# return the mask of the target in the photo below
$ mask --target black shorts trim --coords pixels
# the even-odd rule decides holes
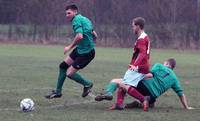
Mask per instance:
[[[79,54],[77,51],[77,48],[76,48],[69,54],[71,55],[69,55],[72,60],[74,60],[74,61],[72,65],[75,69],[83,69],[85,67],[94,59],[95,55],[95,50],[93,49],[88,53],[83,54]]]

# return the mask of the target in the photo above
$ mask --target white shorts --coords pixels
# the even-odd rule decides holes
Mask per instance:
[[[127,84],[132,86],[137,87],[138,83],[142,80],[144,79],[145,75],[146,74],[139,73],[136,71],[135,71],[128,69],[125,74],[123,78],[123,79],[122,83]]]

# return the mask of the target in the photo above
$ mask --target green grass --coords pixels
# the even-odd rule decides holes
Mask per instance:
[[[4,44],[0,46],[0,121],[127,121],[131,120],[140,121],[156,121],[154,120],[163,121],[195,121],[199,120],[200,109],[198,109],[189,111],[183,110],[178,98],[174,92],[170,90],[159,98],[156,104],[156,108],[152,109],[148,112],[143,112],[142,109],[127,110],[121,111],[105,111],[114,101],[108,102],[94,102],[91,97],[81,98],[82,87],[76,83],[68,79],[65,82],[63,93],[63,98],[54,100],[47,100],[43,97],[49,91],[55,87],[56,80],[58,72],[58,66],[64,57],[63,54],[63,47],[59,46],[23,45],[8,45]],[[127,68],[127,64],[129,63],[133,49],[107,48],[97,48],[95,60],[81,72],[86,77],[94,82],[93,94],[100,92],[102,88],[104,88],[111,78],[118,78],[122,77]],[[187,51],[165,50],[152,50],[151,55],[151,63],[162,62],[169,57],[173,57],[177,59],[177,67],[175,70],[180,80],[188,99],[190,105],[197,108],[200,108],[200,103],[198,102],[200,99],[200,86],[199,82],[200,76],[200,57],[199,52]],[[34,111],[27,113],[18,112],[20,100],[27,97],[32,98],[36,104]],[[126,102],[130,102],[133,98],[127,96]],[[189,81],[189,84],[186,84],[185,81]]]

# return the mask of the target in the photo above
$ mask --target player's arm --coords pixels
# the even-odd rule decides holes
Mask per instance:
[[[77,45],[78,41],[79,43],[83,38],[83,34],[81,33],[77,33],[75,37],[74,38],[74,39],[71,44],[65,47],[64,50],[64,54],[66,54],[68,52]]]
[[[156,73],[156,71],[160,69],[161,64],[157,63],[155,64],[154,64],[150,71],[150,73],[145,74],[144,80],[145,78],[145,80],[150,78],[154,77],[154,73]]]
[[[95,43],[98,36],[96,32],[96,31],[93,30],[92,33],[94,41]]]
[[[185,94],[184,96],[183,90],[176,76],[176,81],[172,87],[172,89],[176,92],[179,97],[180,100],[182,104],[185,109],[195,109],[193,108],[188,106],[187,100]]]
[[[82,23],[80,19],[77,19],[73,21],[72,24],[73,29],[75,34],[75,36],[71,44],[69,45],[64,48],[64,54],[66,54],[68,52],[78,44],[76,43],[79,43],[83,38],[83,28]]]
[[[184,108],[190,110],[191,109],[195,109],[193,107],[189,107],[187,101],[186,96],[184,94],[181,96],[179,96],[179,98]]]
[[[153,77],[153,74],[152,73],[148,73],[146,74],[145,75],[144,80],[146,80]]]

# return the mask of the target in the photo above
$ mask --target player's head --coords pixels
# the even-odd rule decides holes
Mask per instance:
[[[136,34],[138,34],[138,32],[144,29],[145,21],[145,19],[141,17],[137,17],[133,19],[132,24],[133,32]]]
[[[66,6],[65,11],[66,9],[66,15],[67,19],[71,21],[73,18],[78,12],[78,7],[75,5],[74,4]]]
[[[164,66],[166,66],[172,69],[173,70],[176,66],[176,60],[173,58],[171,58],[169,59],[164,62]]]

